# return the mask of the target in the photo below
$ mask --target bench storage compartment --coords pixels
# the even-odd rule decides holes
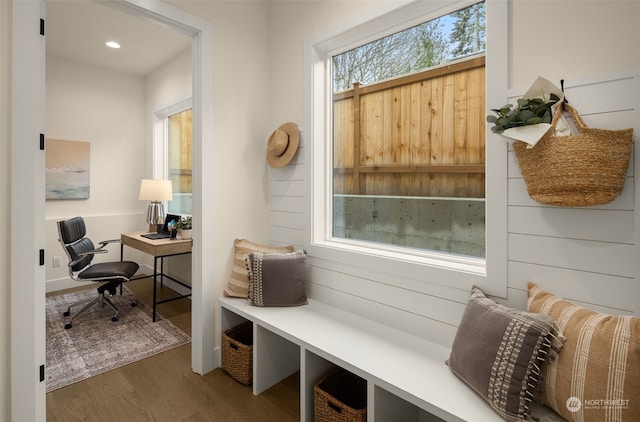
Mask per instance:
[[[498,414],[444,364],[452,351],[446,347],[310,298],[308,305],[296,307],[260,307],[249,305],[244,298],[221,297],[219,301],[220,333],[249,321],[253,323],[253,369],[252,389],[255,396],[299,371],[300,380],[300,418],[301,422],[327,421],[412,422],[455,421],[492,422],[503,421]],[[351,408],[361,410],[360,419],[347,419],[344,407],[341,414],[332,409],[334,416],[323,419],[316,417],[316,387],[338,400],[332,404],[339,408],[350,403],[348,398],[331,389],[327,375],[332,374],[337,368],[361,378],[366,399],[362,410],[351,403]],[[349,339],[349,344],[345,345],[344,339]]]
[[[365,380],[343,369],[339,369],[334,371],[318,382],[314,387],[314,410],[315,422],[366,422],[367,418],[367,385]]]
[[[248,385],[252,384],[253,366],[253,324],[249,321],[224,332],[222,338],[222,368],[237,381],[244,385]]]

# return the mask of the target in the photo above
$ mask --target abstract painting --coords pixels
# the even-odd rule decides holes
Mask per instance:
[[[46,199],[88,199],[90,192],[90,142],[70,141],[47,139],[46,146]]]

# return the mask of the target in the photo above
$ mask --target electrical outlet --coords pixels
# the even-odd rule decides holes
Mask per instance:
[[[59,256],[54,256],[53,259],[53,267],[60,267],[61,265],[61,257]]]

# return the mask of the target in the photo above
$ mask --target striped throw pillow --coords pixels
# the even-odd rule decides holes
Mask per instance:
[[[288,246],[276,247],[258,244],[245,239],[235,239],[235,251],[233,267],[229,278],[227,286],[224,291],[225,296],[248,298],[249,286],[250,282],[248,276],[249,275],[245,260],[246,255],[252,252],[275,253],[289,253],[294,251],[293,246]]]
[[[305,268],[306,254],[304,250],[299,250],[294,252],[285,254],[267,254],[260,252],[252,252],[246,256],[246,263],[249,270],[250,285],[249,290],[249,300],[252,305],[259,306],[300,306],[308,303],[305,291]]]
[[[553,317],[557,322],[560,330],[566,339],[557,359],[549,363],[544,370],[544,403],[569,421],[625,422],[630,421],[640,421],[640,318],[628,316],[614,316],[601,313],[576,305],[542,289],[534,283],[528,283],[528,311],[539,312]]]
[[[556,341],[555,321],[549,316],[529,313],[499,304],[487,297],[479,288],[474,286],[457,331],[447,363],[451,371],[471,387],[506,421],[512,422],[529,420],[531,406],[535,401],[540,367],[549,356],[553,356],[560,345]]]

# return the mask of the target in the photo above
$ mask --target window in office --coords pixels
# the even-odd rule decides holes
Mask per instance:
[[[167,147],[167,172],[168,178],[172,181],[173,195],[173,200],[169,202],[168,208],[170,213],[185,214],[192,214],[192,109],[190,108],[167,116],[165,120],[165,128]]]
[[[485,256],[485,7],[483,1],[348,50],[330,55],[332,95],[332,108],[331,237],[335,239],[424,251],[433,251],[480,258]]]

